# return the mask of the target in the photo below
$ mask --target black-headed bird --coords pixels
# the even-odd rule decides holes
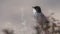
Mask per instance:
[[[34,18],[35,16],[36,19],[38,24],[43,26],[40,26],[44,29],[45,29],[49,28],[47,26],[49,23],[48,19],[46,17],[42,12],[40,6],[37,6],[33,7]]]

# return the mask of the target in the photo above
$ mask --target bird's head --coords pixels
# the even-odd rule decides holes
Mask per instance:
[[[41,8],[38,6],[34,6],[36,7],[32,7],[36,10],[37,13],[41,13]]]

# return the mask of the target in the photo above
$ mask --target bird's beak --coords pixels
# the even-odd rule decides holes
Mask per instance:
[[[32,8],[34,8],[33,6]]]
[[[32,8],[35,8],[33,5]]]

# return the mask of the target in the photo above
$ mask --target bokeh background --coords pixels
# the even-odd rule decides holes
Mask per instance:
[[[53,17],[54,17],[59,20],[60,20],[59,16],[60,18],[60,0],[0,0],[0,34],[5,34],[1,31],[4,29],[13,29],[15,34],[36,34],[36,31],[34,27],[36,26],[36,20],[34,18],[32,10],[33,8],[31,7],[36,6],[40,6],[42,10],[42,13],[46,16],[48,17],[51,13],[54,13]]]

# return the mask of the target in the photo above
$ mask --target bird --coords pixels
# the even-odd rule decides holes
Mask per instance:
[[[47,27],[45,27],[46,24],[46,26],[50,23],[49,22],[46,16],[43,14],[40,6],[34,6],[33,9],[34,17],[39,25],[41,25],[42,28],[47,29]]]

